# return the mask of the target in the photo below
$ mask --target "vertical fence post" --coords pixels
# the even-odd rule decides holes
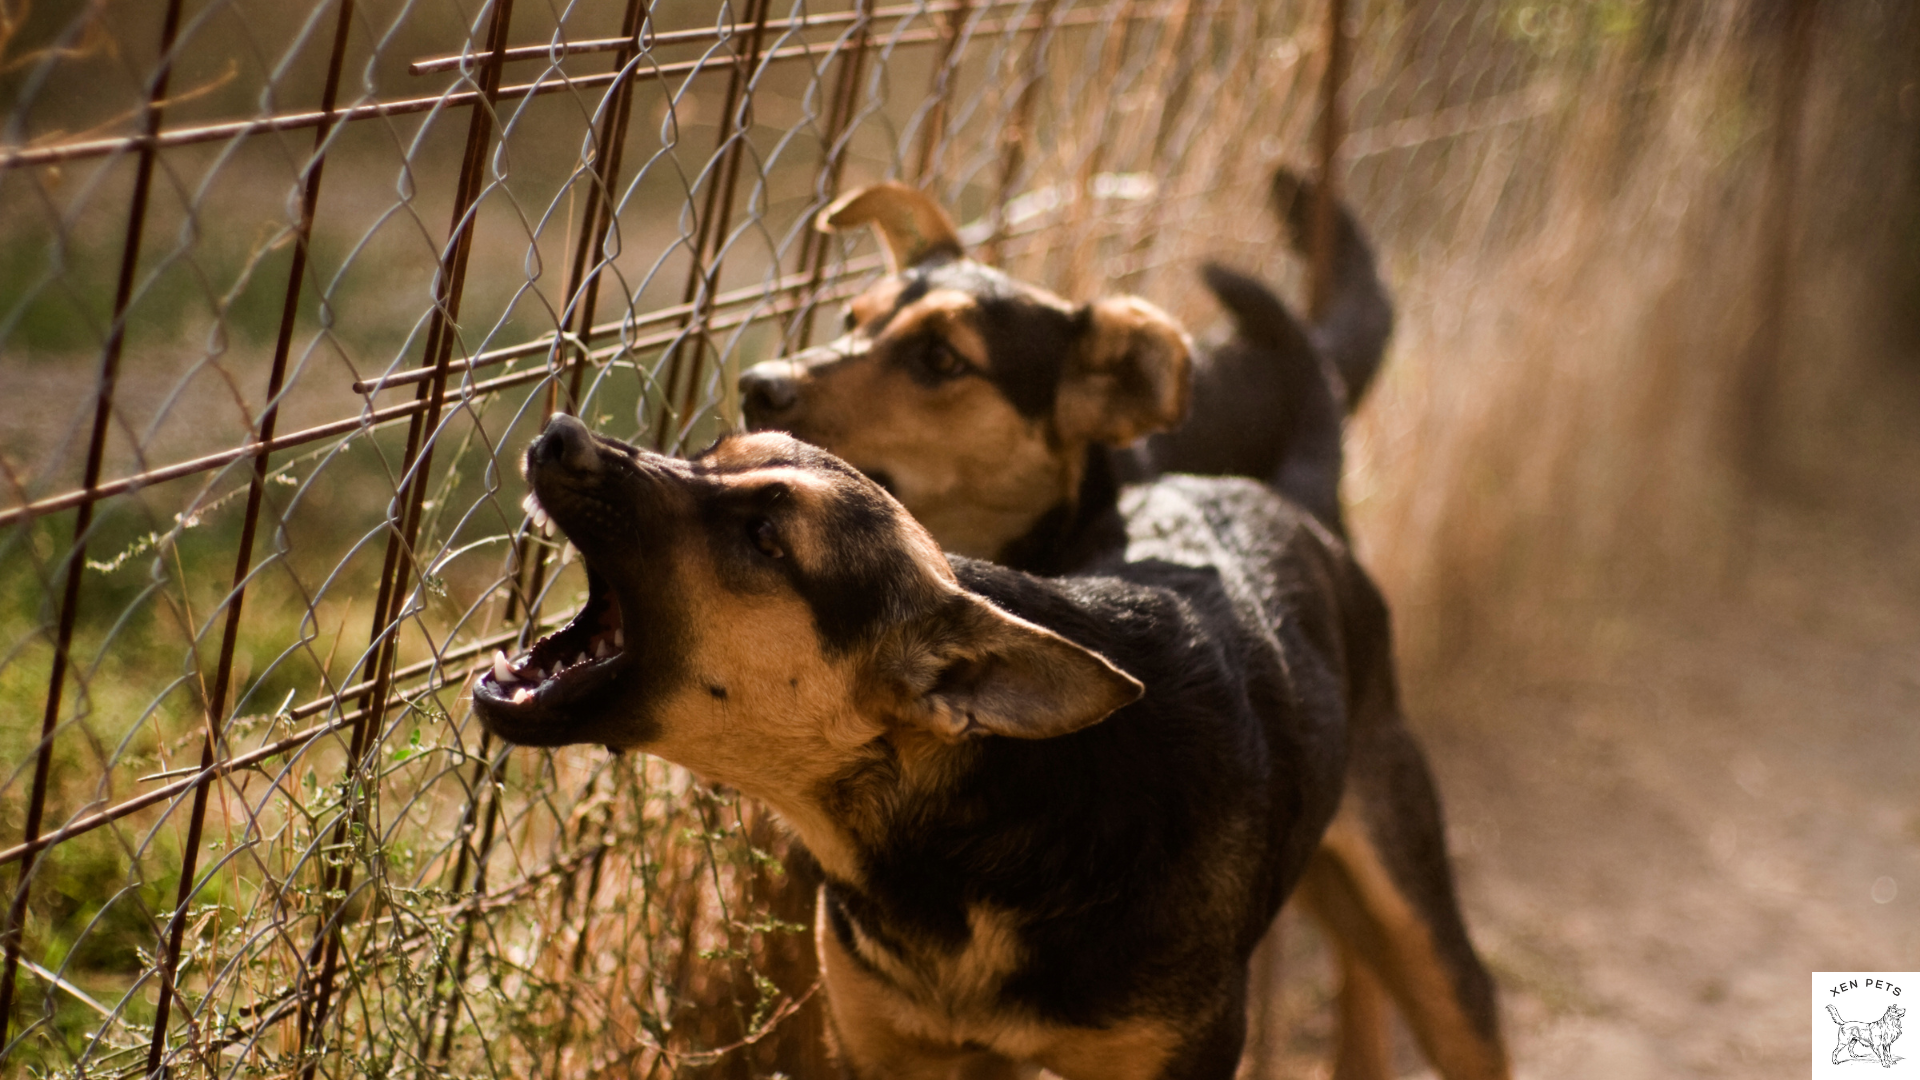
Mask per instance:
[[[818,196],[830,199],[837,196],[845,151],[844,141],[857,108],[859,83],[869,45],[869,24],[872,0],[857,0],[855,26],[849,51],[841,57],[824,140]],[[803,222],[798,267],[809,274],[805,304],[789,317],[786,337],[791,348],[805,348],[811,340],[817,308],[815,296],[823,279],[826,263],[833,246],[827,235],[814,228],[811,222]]]
[[[629,67],[638,51],[639,36],[651,13],[646,0],[628,0],[621,27],[627,43],[615,52],[613,68],[617,78],[603,99],[602,125],[596,137],[593,182],[589,184],[580,237],[571,267],[567,292],[576,338],[584,345],[594,322],[605,246],[617,206],[617,190],[630,115],[633,84]],[[586,359],[582,354],[574,365],[568,389],[568,406],[578,410]],[[547,411],[550,416],[556,403],[550,390]],[[565,341],[556,341],[556,351],[565,347]],[[561,330],[566,330],[564,314]]]
[[[746,54],[735,58],[715,142],[720,161],[712,174],[699,220],[682,302],[692,308],[682,324],[684,336],[673,346],[665,378],[660,384],[662,395],[656,414],[654,440],[655,449],[665,450],[680,437],[696,393],[708,343],[707,329],[720,270],[745,140],[750,137],[750,123],[736,127],[737,115],[745,111],[750,119],[751,105],[742,101],[759,61],[771,0],[749,0],[753,5]],[[677,388],[680,404],[676,411],[674,403]]]
[[[265,449],[275,436],[281,396],[309,254],[309,244],[319,196],[327,142],[333,126],[329,119],[316,128],[313,156],[307,169],[281,317],[262,416],[253,440],[260,449],[255,455],[213,686],[206,702],[207,725],[200,765],[203,774],[212,766],[225,732],[225,714],[245,592],[268,473],[269,454]],[[189,903],[196,891],[197,862],[211,784],[205,779],[195,786],[174,909],[158,970],[159,1000],[148,1053],[147,1073],[151,1076],[161,1069]],[[348,32],[353,13],[353,0],[341,0],[321,108],[328,115],[335,107]]]
[[[616,79],[603,100],[602,124],[596,139],[593,178],[589,184],[580,237],[576,245],[567,288],[568,308],[564,309],[553,353],[554,380],[549,383],[543,420],[550,417],[558,406],[559,371],[571,363],[567,400],[568,408],[578,410],[587,360],[584,354],[596,311],[604,248],[616,210],[615,197],[630,114],[632,79],[624,77],[638,47],[637,40],[650,11],[645,0],[628,0],[621,31],[630,43],[616,50],[614,68]],[[546,545],[535,543],[529,531],[516,540],[514,565],[523,577],[517,588],[508,593],[505,620],[511,624],[524,612],[530,625],[536,616],[548,566]],[[577,345],[566,340],[570,325]],[[572,353],[576,357],[570,362],[562,358]]]
[[[493,0],[486,55],[479,73],[480,96],[473,104],[464,158],[456,189],[448,242],[436,285],[436,303],[427,338],[425,360],[434,367],[434,378],[420,382],[416,396],[426,407],[413,416],[403,463],[401,487],[394,497],[399,511],[389,534],[366,664],[370,685],[351,735],[347,767],[349,774],[358,769],[384,714],[397,655],[397,638],[433,454],[432,438],[438,425],[474,228],[473,211],[483,184],[486,153],[492,142],[493,103],[499,88],[513,0]],[[341,944],[340,919],[353,878],[353,859],[343,857],[338,868],[323,865],[323,894],[341,896],[328,905],[308,955],[308,970],[317,961],[320,968],[317,984],[299,1018],[300,1075],[308,1080],[314,1075],[319,1055],[311,1049],[322,1040]],[[346,803],[326,850],[339,852],[348,840],[350,823],[360,814],[366,793],[357,794],[347,785]]]
[[[935,99],[927,115],[912,179],[923,187],[935,167],[938,150],[945,135],[946,110],[957,72],[956,51],[965,26],[971,15],[971,0],[960,0],[948,16],[946,31],[942,38],[939,58],[932,68],[928,93]]]
[[[99,481],[126,332],[126,314],[132,295],[158,149],[150,140],[141,146],[122,251],[111,320],[101,362],[83,488],[92,489]],[[39,838],[50,775],[53,742],[62,705],[64,684],[77,617],[87,544],[96,504],[91,498],[78,506],[53,650],[46,701],[23,840],[31,846]],[[38,850],[30,846],[21,860],[18,881],[4,928],[4,970],[0,972],[0,1062],[8,1056],[7,1038],[33,875],[38,862]],[[158,69],[148,89],[142,127],[149,140],[158,133],[172,69],[172,54],[180,22],[181,0],[169,0],[161,29]]]
[[[1023,56],[1021,81],[1009,124],[999,132],[1002,152],[995,199],[989,211],[993,229],[984,247],[984,260],[993,266],[1004,263],[1006,231],[1005,209],[1014,197],[1014,190],[1026,161],[1027,148],[1032,139],[1034,101],[1047,69],[1046,55],[1052,41],[1055,0],[1041,0],[1039,7],[1041,23]]]
[[[1337,206],[1338,158],[1340,144],[1344,136],[1344,120],[1340,107],[1340,96],[1349,63],[1349,43],[1346,30],[1347,0],[1328,0],[1325,33],[1326,61],[1317,129],[1318,151],[1316,194],[1313,216],[1310,310],[1315,319],[1322,316],[1331,300]]]

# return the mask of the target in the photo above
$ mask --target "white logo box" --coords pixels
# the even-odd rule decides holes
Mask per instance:
[[[1811,1076],[1817,1080],[1870,1080],[1920,1080],[1920,1015],[1913,1012],[1914,1001],[1920,1000],[1920,972],[1851,972],[1811,972]],[[1846,1024],[1835,1023],[1835,1014]]]

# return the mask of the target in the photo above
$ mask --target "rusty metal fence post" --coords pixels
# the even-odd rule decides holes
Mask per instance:
[[[39,851],[33,846],[40,836],[53,751],[78,611],[89,534],[97,504],[91,500],[78,504],[69,554],[63,562],[64,583],[32,788],[29,796],[23,842],[28,849],[21,859],[18,880],[4,929],[5,947],[4,971],[0,973],[0,1052],[5,1050],[28,902]],[[125,231],[107,341],[100,364],[82,490],[91,490],[99,483],[114,395],[126,334],[125,317],[133,292],[157,152],[149,142],[138,149],[139,161]],[[172,68],[172,53],[181,18],[181,0],[169,0],[160,36],[157,69],[148,89],[142,125],[149,140],[159,132]]]

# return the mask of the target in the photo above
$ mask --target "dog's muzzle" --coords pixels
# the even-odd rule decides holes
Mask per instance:
[[[770,360],[755,365],[740,376],[738,387],[741,394],[742,406],[749,424],[754,430],[779,426],[781,419],[797,405],[800,397],[799,382],[794,364],[786,360]]]

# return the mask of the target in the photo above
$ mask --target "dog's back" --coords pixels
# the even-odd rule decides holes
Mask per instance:
[[[1099,653],[1141,681],[1146,695],[1099,724],[1057,739],[988,739],[951,786],[899,811],[913,823],[872,859],[867,887],[856,895],[828,885],[829,918],[848,943],[884,925],[903,953],[933,955],[979,936],[971,913],[986,909],[1016,927],[1023,964],[998,988],[996,1010],[1095,1030],[1155,1016],[1184,1032],[1178,1056],[1207,1076],[1230,1073],[1241,1046],[1246,959],[1306,869],[1340,799],[1347,754],[1348,629],[1342,595],[1357,579],[1342,544],[1308,515],[1252,482],[1171,477],[1148,487],[1131,556],[1085,574],[1045,580],[982,561],[954,559],[959,584],[1009,612]]]

